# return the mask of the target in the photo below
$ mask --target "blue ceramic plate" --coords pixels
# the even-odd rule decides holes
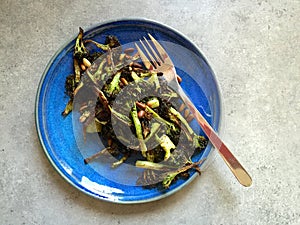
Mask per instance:
[[[66,77],[73,72],[73,49],[75,42],[75,36],[74,39],[61,48],[50,61],[41,79],[37,94],[36,103],[36,122],[39,139],[48,158],[51,163],[59,173],[70,183],[75,187],[85,193],[96,198],[111,202],[122,203],[139,203],[153,201],[171,195],[189,183],[197,176],[193,172],[188,180],[179,180],[172,184],[169,189],[163,190],[155,188],[149,189],[135,184],[135,180],[124,172],[124,167],[120,166],[112,171],[107,165],[92,164],[85,165],[83,161],[85,153],[87,156],[96,150],[89,146],[90,152],[83,152],[78,141],[78,136],[70,115],[64,118],[61,115],[68,100],[64,93],[64,85]],[[112,21],[85,30],[84,38],[90,38],[103,43],[107,35],[114,35],[118,37],[121,44],[131,43],[137,41],[150,33],[159,41],[163,44],[175,64],[178,74],[182,77],[183,81],[181,85],[199,110],[206,118],[210,123],[214,129],[218,131],[220,122],[221,110],[220,94],[217,82],[214,74],[207,62],[196,46],[189,41],[186,37],[177,31],[169,27],[156,22],[143,19],[126,19],[122,20]],[[211,145],[208,145],[206,149],[200,154],[195,156],[195,161],[208,156],[212,150]],[[118,177],[127,178],[127,182],[118,182]],[[173,45],[182,47],[174,49]]]

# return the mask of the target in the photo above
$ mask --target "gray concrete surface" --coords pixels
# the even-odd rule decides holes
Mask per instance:
[[[3,0],[0,5],[0,74],[1,78],[0,95],[1,99],[0,108],[1,133],[0,142],[0,224],[129,224],[300,224],[300,177],[299,173],[300,95],[300,25],[300,0],[252,0],[238,1],[234,0],[178,1],[149,1],[123,0],[121,4],[116,1],[48,1],[44,0],[32,1]],[[38,141],[34,123],[34,103],[38,84],[47,63],[58,48],[76,34],[79,26],[86,28],[103,21],[123,17],[143,17],[157,20],[177,29],[186,35],[199,46],[217,74],[223,94],[225,127],[223,137],[253,177],[253,186],[246,189],[237,183],[219,156],[202,176],[174,195],[159,201],[140,205],[119,205],[103,202],[87,196],[71,186],[61,178],[48,162]]]

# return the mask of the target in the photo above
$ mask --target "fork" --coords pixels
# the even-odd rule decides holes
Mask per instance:
[[[151,40],[157,51],[154,50],[154,49],[147,39],[144,36],[144,42],[140,40],[140,43],[147,54],[143,52],[139,46],[135,43],[137,49],[143,63],[147,69],[152,70],[158,72],[163,72],[164,77],[170,87],[177,91],[177,92],[187,106],[212,144],[216,148],[227,165],[239,182],[244,186],[249,187],[252,183],[252,179],[248,173],[239,162],[229,149],[224,143],[206,120],[202,115],[197,109],[192,102],[187,96],[179,84],[177,80],[177,75],[175,67],[171,59],[167,53],[164,49],[154,37],[148,34]],[[149,56],[147,58],[146,54]]]

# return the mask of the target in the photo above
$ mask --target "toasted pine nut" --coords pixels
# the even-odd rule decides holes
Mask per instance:
[[[132,56],[131,56],[127,54],[125,56],[126,59],[132,59]]]
[[[130,62],[129,66],[133,67],[142,68],[143,68],[142,65],[136,62]]]
[[[131,54],[136,50],[133,48],[128,48],[124,50],[124,53],[127,54]]]
[[[81,106],[79,110],[80,111],[82,111],[88,107],[88,105],[86,104],[82,106]]]
[[[123,77],[120,79],[121,81],[125,86],[128,85],[128,81]]]
[[[91,65],[91,63],[88,59],[84,58],[83,57],[82,61],[86,68],[89,68]]]
[[[141,118],[143,118],[145,115],[145,111],[144,110],[140,110],[138,113],[138,117]]]
[[[110,67],[111,63],[111,59],[110,55],[107,55],[107,65],[109,65]]]
[[[159,100],[156,98],[154,98],[150,100],[146,103],[148,107],[149,106],[151,108],[155,108],[159,107]]]
[[[182,112],[184,110],[185,106],[185,104],[183,102],[180,106],[179,111]]]
[[[137,72],[143,72],[144,70],[142,68],[134,67],[133,66],[133,70]]]
[[[81,116],[80,116],[79,120],[81,123],[86,122],[84,121],[88,118],[87,117],[83,115]]]
[[[140,102],[136,102],[137,107],[139,107],[141,109],[145,110],[146,106],[146,104]]]
[[[80,66],[83,71],[87,70],[86,69],[85,65],[83,64],[80,65]]]
[[[195,115],[191,114],[187,117],[186,121],[187,119],[187,122],[191,122],[194,118],[194,116]]]
[[[182,82],[182,78],[178,75],[176,75],[176,76],[178,83],[181,83]]]
[[[184,112],[184,117],[187,118],[190,112],[189,109],[186,109]]]

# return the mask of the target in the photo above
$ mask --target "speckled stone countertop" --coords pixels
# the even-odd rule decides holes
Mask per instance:
[[[296,0],[252,0],[238,1],[234,0],[188,1],[148,1],[124,0],[121,4],[116,1],[34,1],[30,0],[22,1],[1,1],[0,12],[0,73],[1,77],[0,90],[0,121],[1,126],[0,147],[0,224],[75,224],[254,224],[300,224],[300,177],[299,172],[300,150],[300,25],[300,2]],[[185,188],[173,195],[158,201],[136,205],[121,205],[104,202],[85,195],[70,185],[56,172],[47,159],[39,142],[35,128],[34,107],[38,83],[47,64],[56,51],[76,34],[79,26],[86,28],[104,21],[126,17],[142,17],[152,19],[171,26],[184,34],[200,48],[214,70],[219,81],[223,97],[224,109],[224,121],[223,138],[253,177],[253,185],[249,188],[242,187],[234,178],[218,154],[205,172]]]

